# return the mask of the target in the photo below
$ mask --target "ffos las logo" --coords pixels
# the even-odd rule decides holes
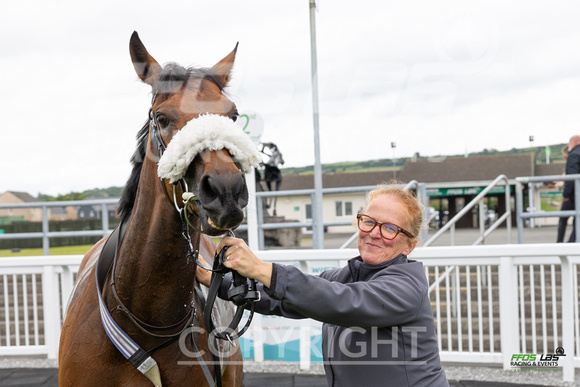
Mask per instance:
[[[554,354],[520,354],[520,353],[512,355],[510,361],[510,368],[512,372],[558,372],[559,362],[562,357],[566,356],[564,348],[558,347]]]

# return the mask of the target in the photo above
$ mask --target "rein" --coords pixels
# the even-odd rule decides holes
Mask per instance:
[[[249,279],[228,268],[223,264],[226,250],[230,247],[226,246],[220,252],[216,252],[213,267],[213,272],[206,303],[204,310],[204,321],[207,329],[218,338],[224,340],[228,340],[232,345],[234,340],[243,335],[248,328],[253,318],[255,303],[261,299],[260,294],[257,288],[257,282],[253,279]],[[228,272],[232,272],[233,280],[226,297],[237,305],[236,313],[232,321],[221,333],[215,327],[211,319],[211,312],[218,293],[225,276]],[[236,334],[232,335],[241,320],[245,307],[249,302],[250,306],[250,314],[246,323],[242,329]]]

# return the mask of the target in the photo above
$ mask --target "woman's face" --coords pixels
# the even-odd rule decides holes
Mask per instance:
[[[380,233],[378,225],[372,231],[368,232],[359,231],[358,242],[358,248],[363,261],[368,264],[376,265],[391,260],[400,254],[409,255],[417,243],[416,239],[412,240],[407,236],[400,232],[394,239],[390,240],[384,239]],[[396,196],[388,194],[386,195],[380,195],[370,202],[365,214],[371,217],[381,223],[392,223],[408,231],[410,230],[409,216],[405,206]]]

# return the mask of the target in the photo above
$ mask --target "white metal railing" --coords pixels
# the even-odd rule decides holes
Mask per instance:
[[[535,244],[527,245],[460,246],[416,248],[410,258],[422,261],[429,281],[434,283],[431,296],[442,361],[465,363],[496,363],[508,368],[511,355],[518,353],[554,353],[555,347],[562,346],[568,356],[561,358],[564,381],[573,381],[575,367],[580,367],[580,322],[578,312],[578,268],[580,253],[574,244]],[[48,257],[0,258],[0,313],[5,313],[0,319],[0,355],[44,355],[52,359],[56,357],[63,310],[73,285],[73,281],[81,256],[52,256]],[[264,260],[298,265],[304,269],[313,261],[324,262],[331,266],[341,266],[358,253],[356,249],[276,250],[260,251],[256,254]],[[304,369],[310,366],[310,341],[308,335],[302,335],[300,364]],[[456,267],[454,274],[437,283],[433,282],[444,267]],[[260,361],[259,348],[254,348],[254,361]],[[252,325],[260,327],[260,316]]]
[[[45,355],[50,359],[56,359],[59,338],[64,308],[72,290],[74,279],[81,257],[77,256],[45,256],[41,257],[24,257],[0,258],[0,317],[0,355]]]
[[[482,244],[489,235],[505,221],[507,237],[507,243],[511,243],[511,220],[510,197],[510,185],[507,176],[502,174],[497,177],[462,209],[438,231],[424,243],[424,247],[429,246],[448,230],[452,233],[452,245],[455,227],[455,223],[465,215],[473,208],[479,204],[479,223],[480,237],[472,244],[477,245]],[[486,232],[484,221],[483,199],[490,191],[503,182],[505,189],[505,199],[506,211],[491,225]]]
[[[82,236],[105,236],[113,230],[109,230],[109,215],[107,205],[116,205],[119,199],[115,198],[103,198],[99,199],[94,199],[67,201],[41,202],[15,203],[0,203],[0,209],[40,208],[42,211],[42,232],[12,233],[0,234],[0,240],[38,238],[42,238],[43,252],[44,255],[49,255],[50,238]],[[101,206],[101,220],[102,226],[100,230],[65,231],[51,232],[49,229],[49,208],[63,208],[72,206],[76,207],[87,206]]]
[[[516,177],[516,209],[518,237],[518,243],[523,243],[524,225],[524,220],[529,220],[531,226],[533,227],[534,218],[559,217],[568,217],[573,216],[575,220],[574,225],[576,233],[576,243],[580,243],[580,205],[573,210],[561,211],[553,211],[547,212],[536,209],[534,202],[534,194],[535,186],[546,182],[563,181],[567,182],[572,181],[574,185],[574,199],[575,203],[580,203],[580,174],[573,174],[569,175],[557,175],[529,177]],[[524,185],[527,184],[529,192],[528,195],[529,201],[529,205],[526,211],[524,209]]]

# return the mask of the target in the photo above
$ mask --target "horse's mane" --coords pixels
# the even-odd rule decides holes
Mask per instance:
[[[153,100],[163,100],[167,99],[172,95],[178,92],[187,85],[187,81],[191,79],[207,79],[216,85],[222,92],[226,86],[224,78],[211,69],[205,68],[186,68],[174,63],[169,63],[163,68],[153,89]],[[131,159],[133,168],[121,195],[117,212],[120,217],[122,222],[126,221],[130,216],[134,205],[143,163],[147,149],[147,145],[149,136],[149,119],[139,131],[137,135],[137,147]]]

